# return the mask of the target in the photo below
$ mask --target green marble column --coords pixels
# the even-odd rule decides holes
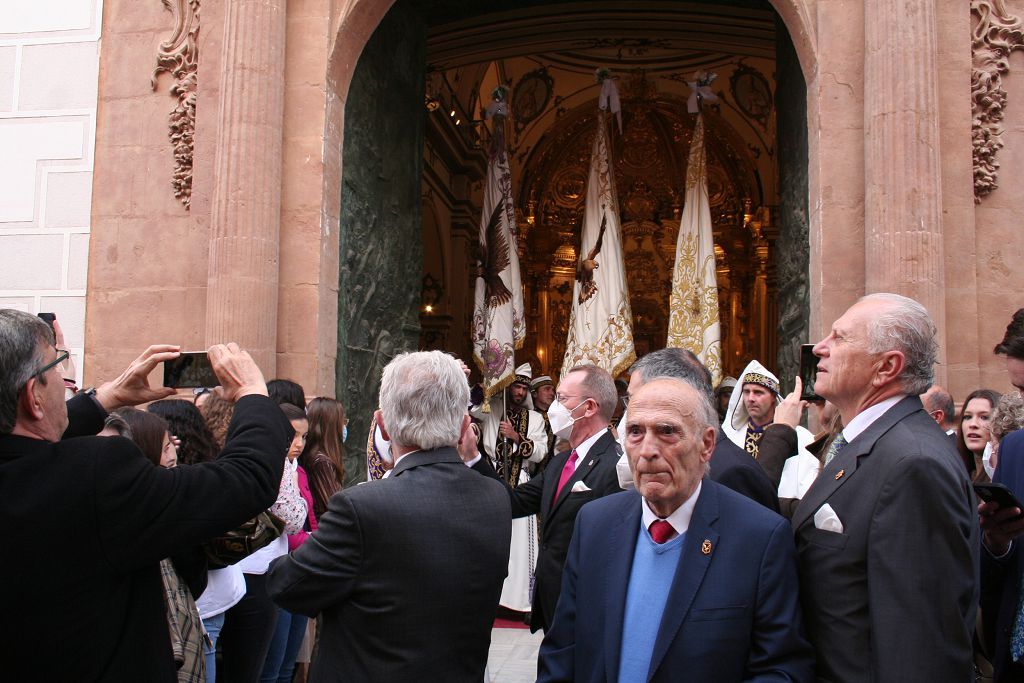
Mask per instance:
[[[336,397],[344,402],[350,420],[345,463],[347,485],[365,479],[365,448],[371,416],[377,405],[381,370],[396,354],[416,349],[420,333],[418,310],[422,275],[421,182],[425,117],[424,98],[426,25],[417,14],[398,3],[386,16],[365,47],[356,68],[346,102],[341,197],[338,359],[336,369]]]

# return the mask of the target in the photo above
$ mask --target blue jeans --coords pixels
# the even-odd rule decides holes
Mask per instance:
[[[275,630],[264,663],[260,679],[261,683],[291,683],[296,659],[305,636],[308,617],[279,609]]]
[[[204,649],[206,672],[206,679],[207,683],[215,683],[216,679],[216,647],[219,636],[225,620],[225,611],[201,621],[210,639],[211,646]]]

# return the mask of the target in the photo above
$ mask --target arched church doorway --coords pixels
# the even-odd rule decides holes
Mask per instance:
[[[481,114],[495,85],[510,86],[512,111],[508,135],[528,320],[527,338],[516,362],[529,360],[537,373],[557,374],[561,364],[591,138],[597,109],[596,67],[612,68],[623,96],[623,128],[612,140],[637,355],[664,346],[670,281],[694,117],[686,112],[687,82],[697,70],[715,72],[719,103],[705,110],[725,371],[735,375],[750,358],[757,358],[786,378],[795,374],[799,347],[808,330],[807,141],[806,88],[796,52],[783,23],[767,0],[678,3],[529,3],[397,0],[374,31],[354,71],[345,106],[340,245],[338,394],[348,397],[353,423],[366,424],[377,400],[364,392],[393,354],[417,348],[441,348],[469,360],[475,256],[489,129]],[[352,431],[354,439],[366,439],[364,427]],[[346,471],[357,472],[362,464],[350,462]]]

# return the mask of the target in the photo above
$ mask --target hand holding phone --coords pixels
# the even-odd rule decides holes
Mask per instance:
[[[1000,510],[1014,508],[1021,509],[1022,513],[1012,518],[1013,521],[1024,517],[1024,505],[1020,502],[1009,488],[1002,484],[996,483],[974,483],[973,487],[979,499],[986,503],[994,503],[998,505]]]

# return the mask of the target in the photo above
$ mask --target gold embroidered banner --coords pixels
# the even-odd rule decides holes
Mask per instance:
[[[483,374],[485,412],[489,407],[491,397],[498,394],[514,380],[514,351],[522,347],[525,336],[525,322],[510,169],[504,142],[504,116],[499,114],[494,117],[494,133],[485,186],[479,238],[480,251],[478,259],[474,311],[471,330],[474,348],[474,359]]]
[[[635,360],[631,315],[622,249],[618,202],[608,144],[607,115],[603,110],[598,117],[598,124],[593,145],[582,232],[566,349],[561,371],[562,377],[575,365],[589,363],[602,367],[615,376],[626,370]]]
[[[721,340],[713,232],[706,176],[706,157],[703,115],[698,114],[688,160],[685,201],[678,238],[670,302],[670,315],[666,346],[691,350],[706,365],[716,386],[722,377]]]

